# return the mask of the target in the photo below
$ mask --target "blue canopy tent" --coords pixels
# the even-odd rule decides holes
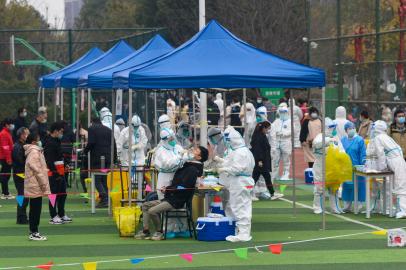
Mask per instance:
[[[172,52],[130,72],[129,79],[129,87],[136,89],[163,89],[186,88],[192,89],[213,88],[222,88],[226,91],[232,88],[244,88],[244,105],[246,102],[246,95],[245,88],[273,87],[278,88],[300,88],[323,87],[323,109],[324,102],[325,71],[307,66],[290,61],[256,48],[238,38],[214,20],[213,20],[190,40]],[[296,183],[293,177],[293,208],[296,212]],[[293,103],[291,100],[291,131],[294,132],[293,121]],[[206,119],[200,119],[202,131],[207,129]],[[292,164],[294,164],[294,151],[292,147]],[[295,166],[292,166],[293,175],[295,175]]]
[[[129,87],[142,89],[197,88],[249,88],[268,87],[297,88],[320,87],[325,86],[325,72],[320,69],[314,68],[293,62],[279,57],[256,48],[239,39],[217,22],[213,20],[190,40],[170,53],[150,63],[132,71],[129,76]]]
[[[103,89],[120,88],[128,88],[128,77],[129,72],[137,66],[144,63],[155,59],[173,50],[173,47],[170,45],[158,34],[151,39],[146,44],[136,51],[132,53],[123,59],[111,65],[96,72],[89,74],[86,86],[93,89],[98,89],[105,88]],[[113,75],[114,73],[118,74],[117,79],[113,83]],[[127,76],[122,76],[123,73],[127,75]],[[124,80],[121,79],[124,77]]]
[[[59,70],[47,75],[42,76],[39,80],[40,82],[40,87],[45,88],[53,88],[57,87],[56,82],[59,78],[65,74],[69,73],[74,70],[87,64],[94,60],[100,56],[104,53],[103,51],[96,47],[91,49],[88,52],[71,64]]]
[[[68,88],[78,88],[81,84],[86,83],[89,74],[101,69],[123,59],[136,50],[124,41],[120,41],[105,53],[91,62],[86,65],[80,67],[62,76],[59,84],[61,87]]]

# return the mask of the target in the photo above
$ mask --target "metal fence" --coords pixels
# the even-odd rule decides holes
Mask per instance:
[[[388,106],[392,109],[396,107],[404,107],[406,103],[404,69],[405,58],[404,53],[404,22],[406,14],[406,1],[392,0],[306,0],[307,36],[303,38],[307,51],[307,58],[308,64],[326,69],[327,78],[326,105],[328,115],[334,116],[334,109],[339,105],[347,106],[347,111],[357,118],[361,110],[368,110],[376,120],[380,118],[382,105]],[[317,102],[320,98],[318,91],[311,91],[310,97]]]

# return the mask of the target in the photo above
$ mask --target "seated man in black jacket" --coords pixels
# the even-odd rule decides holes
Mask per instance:
[[[188,202],[194,196],[196,182],[198,177],[202,176],[203,172],[203,164],[208,158],[208,150],[205,148],[200,146],[193,149],[193,160],[185,163],[182,168],[178,169],[175,173],[171,186],[164,187],[164,199],[151,201],[143,203],[142,207],[143,215],[143,230],[138,233],[135,237],[137,239],[142,239],[163,240],[163,233],[161,230],[161,221],[160,217],[161,213],[170,210],[183,208],[186,202]],[[156,232],[151,236],[149,228],[149,222],[151,219],[156,230]]]

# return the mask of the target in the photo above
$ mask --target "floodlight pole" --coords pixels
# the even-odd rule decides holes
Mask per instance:
[[[207,124],[208,126],[207,119],[207,95],[205,92],[201,92],[200,95],[200,145],[204,147],[207,147]],[[203,29],[205,25],[205,0],[199,0],[199,30]]]

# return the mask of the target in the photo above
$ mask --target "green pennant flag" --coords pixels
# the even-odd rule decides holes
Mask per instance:
[[[78,168],[74,170],[74,173],[78,175],[80,175],[80,168]]]
[[[237,256],[242,259],[247,259],[248,257],[248,249],[246,248],[237,248],[239,249],[235,249],[234,251],[236,255]]]
[[[81,142],[74,142],[73,145],[73,147],[77,147],[81,146]]]
[[[280,193],[281,191],[282,195],[287,187],[287,185],[280,185]]]

